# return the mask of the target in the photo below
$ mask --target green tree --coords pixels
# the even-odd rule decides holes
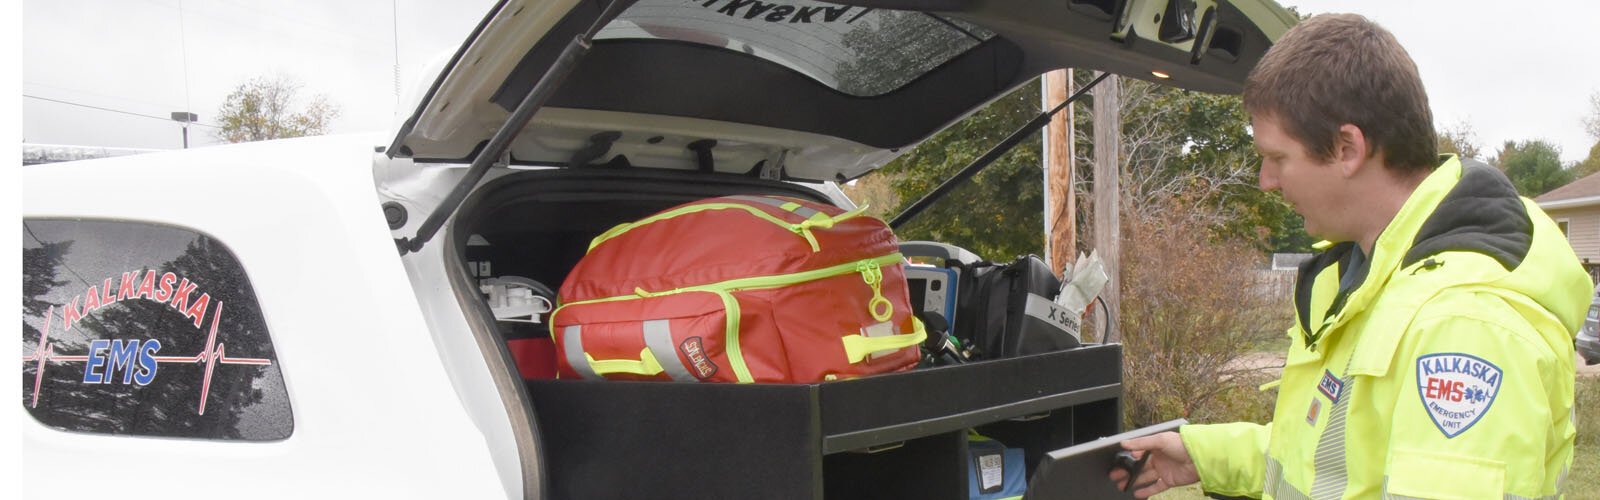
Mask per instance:
[[[1242,239],[1262,251],[1307,251],[1313,240],[1305,234],[1299,218],[1279,196],[1256,188],[1258,166],[1241,101],[1237,96],[1209,95],[1124,78],[1121,99],[1123,110],[1122,179],[1124,212],[1131,217],[1162,217],[1167,205],[1156,201],[1180,196],[1205,215],[1195,222],[1214,239]],[[1040,139],[1033,135],[981,173],[898,231],[904,239],[935,239],[965,247],[997,261],[1017,255],[1042,252],[1043,173],[1040,166]],[[1039,112],[1037,80],[1023,86],[935,136],[872,175],[888,177],[900,202],[884,212],[885,217],[899,212],[986,151]],[[1093,174],[1092,114],[1081,112],[1075,114],[1076,165],[1081,231],[1089,228]],[[1080,87],[1094,75],[1079,71]]]
[[[1443,129],[1438,132],[1438,154],[1455,154],[1467,158],[1480,158],[1481,150],[1477,142],[1478,138],[1476,132],[1470,124],[1464,121],[1459,121]]]
[[[1588,157],[1572,167],[1574,178],[1581,178],[1600,171],[1600,90],[1590,95],[1590,113],[1583,120],[1586,132],[1597,142],[1590,149]]]
[[[331,123],[340,113],[338,106],[328,102],[325,95],[315,95],[302,107],[297,107],[300,84],[292,78],[281,76],[260,76],[240,84],[228,95],[217,114],[220,127],[214,134],[217,139],[233,143],[289,138],[324,134]]]
[[[1564,169],[1560,161],[1558,148],[1545,140],[1529,140],[1520,142],[1506,141],[1496,158],[1498,167],[1503,170],[1522,196],[1534,197],[1571,182],[1573,172]]]
[[[1600,142],[1596,142],[1589,150],[1589,155],[1584,160],[1580,161],[1570,168],[1573,179],[1579,179],[1596,173],[1600,173]]]
[[[1124,156],[1129,171],[1123,174],[1124,189],[1134,206],[1155,209],[1146,217],[1166,217],[1164,199],[1187,198],[1205,215],[1195,222],[1210,230],[1212,239],[1242,240],[1264,251],[1307,251],[1313,240],[1305,234],[1299,218],[1279,195],[1261,191],[1256,183],[1260,162],[1253,148],[1253,140],[1247,127],[1249,119],[1238,96],[1207,94],[1125,79],[1124,133]],[[1086,140],[1084,149],[1092,151],[1094,145]]]
[[[1600,90],[1591,94],[1589,98],[1590,104],[1590,110],[1588,116],[1583,118],[1585,130],[1593,139],[1600,142]]]
[[[1123,210],[1155,217],[1160,210],[1151,200],[1179,196],[1206,207],[1205,229],[1210,237],[1245,239],[1260,249],[1300,249],[1310,244],[1296,217],[1281,198],[1256,189],[1257,164],[1247,127],[1248,121],[1238,97],[1189,92],[1135,80],[1125,80],[1120,96],[1123,118],[1122,168]],[[1041,140],[1036,134],[1024,140],[983,171],[897,231],[903,239],[933,239],[960,245],[996,261],[1043,250],[1043,174],[1040,163]],[[965,119],[940,132],[851,188],[860,192],[882,184],[892,185],[894,196],[873,195],[874,202],[895,201],[873,207],[881,216],[892,216],[922,197],[1040,112],[1038,80],[1023,85]],[[958,52],[988,36],[980,29],[968,27],[961,36],[907,36],[906,32],[945,28],[935,18],[892,11],[877,11],[841,38],[841,45],[856,52],[857,58],[845,60],[837,70],[839,88],[858,94],[904,82],[884,80],[886,74],[916,73],[919,62],[879,54],[941,54]],[[1078,182],[1074,187],[1086,201],[1092,184],[1091,113],[1079,112],[1075,119]],[[1080,224],[1087,227],[1092,203],[1079,203]],[[1075,72],[1080,88],[1096,75],[1088,70]],[[900,47],[894,51],[881,50],[885,46]]]
[[[1035,134],[1018,145],[990,166],[897,231],[904,240],[925,239],[943,241],[970,249],[988,258],[1000,260],[1027,253],[1040,254],[1043,249],[1043,176],[1040,164],[1040,140]],[[942,131],[874,174],[895,178],[892,189],[900,201],[888,214],[898,213],[999,142],[1038,113],[1039,86],[1036,80],[997,100],[973,115]]]

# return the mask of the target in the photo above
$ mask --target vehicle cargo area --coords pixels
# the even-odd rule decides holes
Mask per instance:
[[[773,384],[689,383],[571,380],[525,377],[539,439],[544,485],[551,498],[794,498],[799,499],[968,498],[968,442],[971,431],[1024,451],[1030,474],[1046,452],[1120,432],[1122,346],[1089,344],[1069,350],[815,383]],[[515,277],[530,279],[556,291],[599,233],[693,199],[739,194],[774,194],[832,203],[827,195],[798,184],[736,175],[637,169],[592,168],[522,171],[490,180],[467,200],[448,234],[463,271],[477,279]],[[549,337],[545,324],[488,321],[506,341]]]

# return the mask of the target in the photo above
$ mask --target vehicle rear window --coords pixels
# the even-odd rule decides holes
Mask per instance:
[[[287,394],[267,328],[249,280],[234,254],[220,241],[195,231],[171,226],[126,221],[27,219],[23,220],[22,404],[37,421],[64,430],[109,434],[233,440],[280,440],[292,434],[293,422]]]
[[[659,39],[695,43],[746,53],[788,67],[842,92],[857,96],[876,96],[893,91],[993,37],[993,33],[971,24],[929,13],[888,10],[808,1],[718,0],[640,0],[597,33],[596,39]]]

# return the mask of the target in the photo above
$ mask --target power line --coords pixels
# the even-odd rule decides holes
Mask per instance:
[[[62,100],[23,94],[23,97],[92,109],[110,112],[154,119],[165,121],[175,121],[168,117],[163,117],[132,112],[102,107]],[[223,127],[197,122],[191,122],[192,125],[202,126],[219,129]]]
[[[24,87],[41,87],[66,92],[73,95],[87,95],[109,100],[141,105],[148,107],[162,109],[171,108],[177,110],[177,106],[169,102],[162,102],[133,98],[120,95],[115,95],[76,88],[39,82],[37,81],[23,80]]]

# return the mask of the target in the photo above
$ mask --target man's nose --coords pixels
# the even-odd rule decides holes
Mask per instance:
[[[1259,170],[1258,179],[1258,185],[1261,190],[1269,192],[1279,189],[1279,182],[1276,171],[1263,162]]]

